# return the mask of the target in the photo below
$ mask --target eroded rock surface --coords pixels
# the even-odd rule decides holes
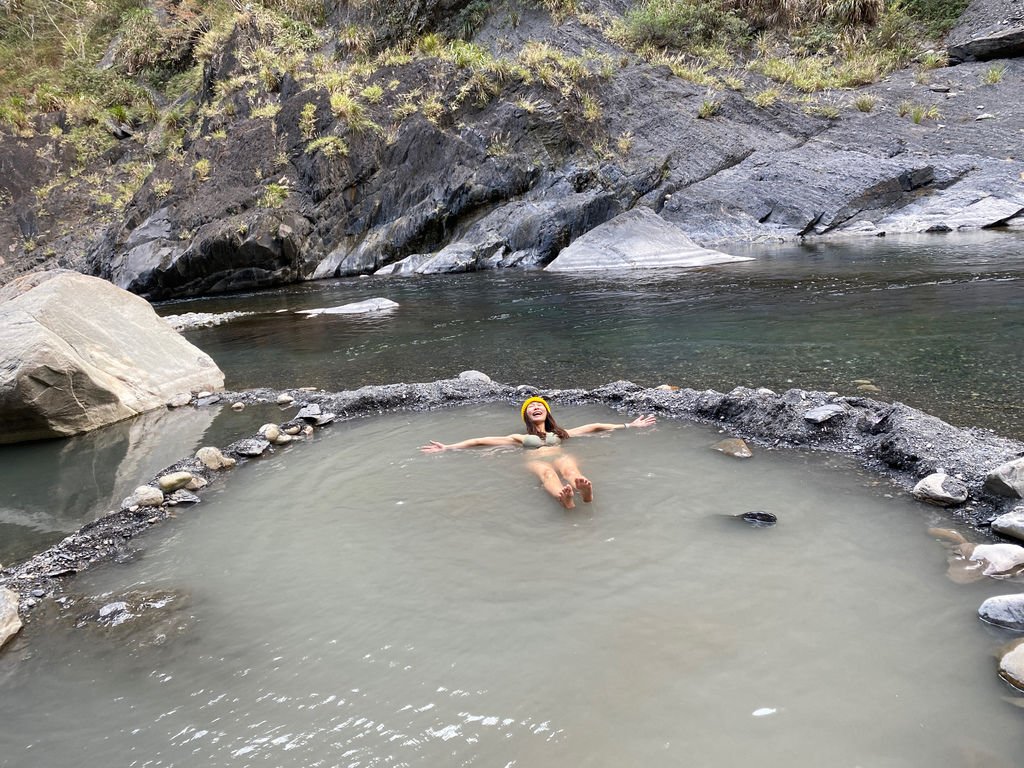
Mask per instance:
[[[75,435],[158,408],[182,391],[223,388],[224,376],[212,359],[166,325],[147,302],[102,280],[63,270],[19,278],[0,291],[0,419],[5,427],[0,432],[0,443]]]

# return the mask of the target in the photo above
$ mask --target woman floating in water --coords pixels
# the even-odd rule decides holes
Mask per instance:
[[[567,510],[575,507],[575,492],[579,492],[584,503],[593,501],[593,485],[580,471],[575,459],[561,450],[562,440],[577,436],[620,429],[650,427],[656,422],[654,416],[640,416],[628,423],[593,423],[566,430],[558,426],[551,413],[549,404],[542,397],[531,397],[522,404],[521,413],[526,429],[526,434],[472,438],[451,444],[432,441],[419,449],[427,453],[475,447],[517,445],[537,451],[527,463],[528,468],[537,475],[546,490]]]

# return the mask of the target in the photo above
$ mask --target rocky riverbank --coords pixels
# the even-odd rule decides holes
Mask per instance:
[[[0,257],[0,283],[23,271],[58,264],[95,274],[152,299],[212,294],[335,276],[544,266],[583,234],[636,209],[661,216],[699,246],[723,248],[738,242],[1021,226],[1024,207],[1024,165],[1019,138],[1024,126],[1019,2],[975,0],[944,48],[921,51],[912,66],[860,86],[798,83],[785,55],[700,65],[664,49],[629,47],[616,32],[636,4],[593,0],[555,17],[536,3],[511,3],[476,15],[479,3],[433,0],[382,18],[374,4],[336,11],[326,22],[324,42],[268,13],[244,10],[225,23],[197,66],[203,82],[182,94],[170,117],[148,132],[120,128],[109,149],[79,168],[68,159],[69,115],[50,112],[0,144],[0,167],[17,169],[0,180],[0,239],[10,246]],[[372,55],[354,36],[376,27]],[[98,189],[121,202],[107,210]],[[811,57],[796,67],[813,68],[825,60]]]

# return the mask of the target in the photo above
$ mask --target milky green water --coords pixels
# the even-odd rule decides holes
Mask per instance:
[[[133,590],[171,589],[185,596],[168,607],[167,639],[157,646],[141,620],[105,630],[72,624],[35,622],[0,662],[0,766],[738,766],[1016,766],[1024,749],[1023,712],[1003,700],[1011,691],[996,678],[993,650],[1009,638],[976,620],[976,608],[986,596],[1021,590],[1019,581],[955,585],[945,577],[946,551],[926,530],[944,518],[837,456],[761,450],[744,462],[709,450],[722,435],[705,427],[663,420],[655,429],[581,438],[567,444],[597,488],[595,502],[566,513],[544,494],[523,466],[523,451],[500,449],[422,455],[417,444],[513,430],[518,414],[511,406],[491,405],[416,414],[394,414],[332,425],[315,439],[236,469],[199,504],[135,542],[146,550],[136,562],[99,568],[75,580],[71,589],[106,604]],[[622,419],[616,412],[596,406],[559,410],[563,424]],[[755,509],[778,513],[779,525],[756,531],[726,516]]]

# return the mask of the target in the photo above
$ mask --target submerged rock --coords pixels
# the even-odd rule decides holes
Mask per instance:
[[[969,496],[967,487],[960,481],[943,473],[934,473],[924,478],[916,484],[912,491],[912,495],[920,501],[944,507],[956,506],[965,502]]]
[[[745,441],[740,438],[726,438],[711,446],[712,450],[717,451],[729,456],[739,458],[750,458],[754,454]]]
[[[17,593],[7,588],[0,588],[0,649],[21,629],[22,625],[18,611],[19,597]]]
[[[736,515],[737,518],[754,527],[768,527],[777,524],[777,516],[772,513],[764,511],[751,511]]]

